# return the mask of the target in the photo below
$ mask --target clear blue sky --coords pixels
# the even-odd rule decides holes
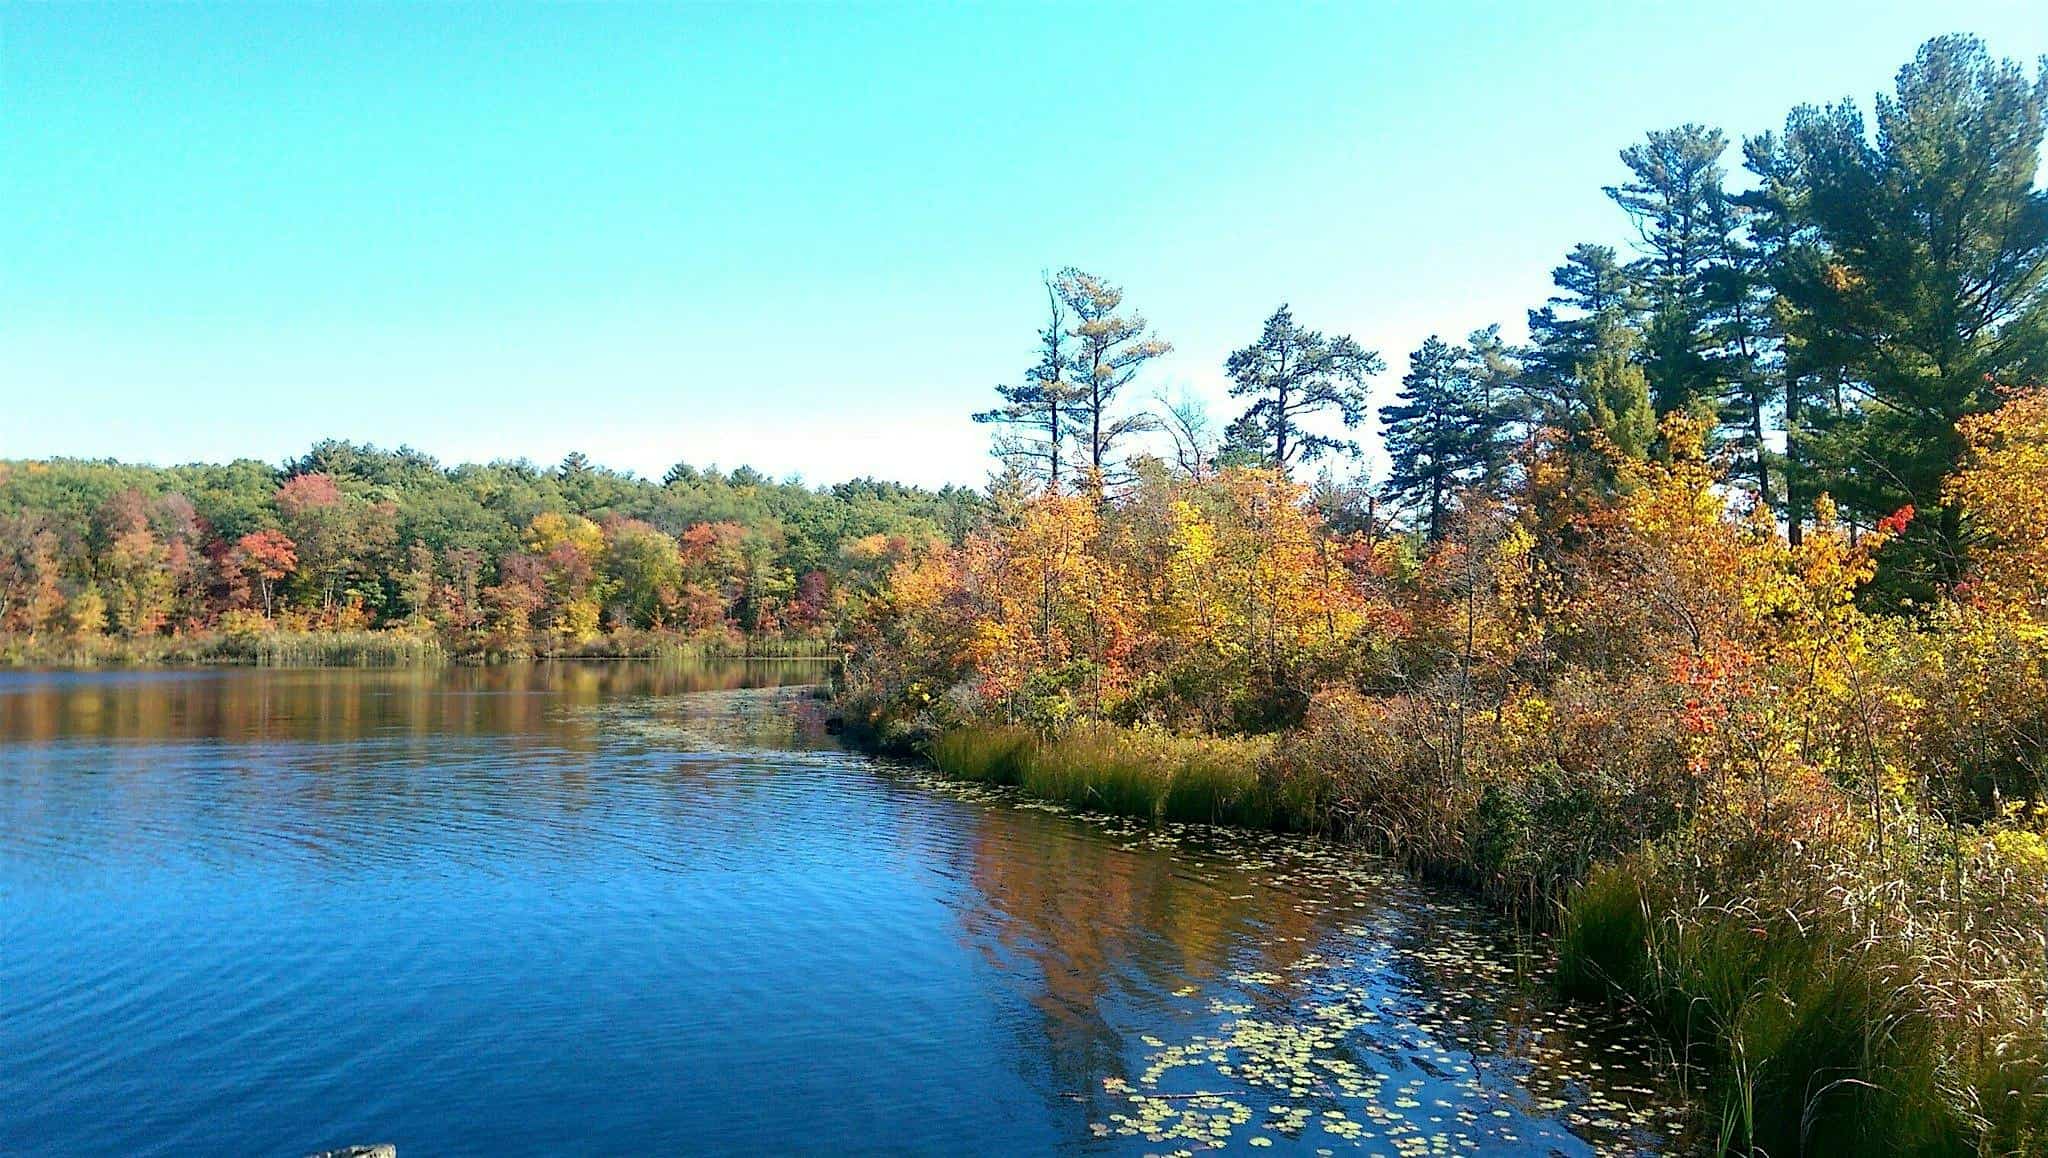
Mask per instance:
[[[1618,178],[1615,152],[1648,129],[1698,119],[1738,135],[1777,126],[1792,104],[1854,96],[1865,106],[1926,36],[1960,29],[2027,63],[2048,51],[2048,8],[2036,2],[1794,4],[1578,5],[1106,6],[249,6],[0,4],[0,457],[87,455],[162,462],[293,455],[324,435],[418,447],[449,461],[586,452],[598,461],[655,475],[678,458],[831,481],[863,473],[927,483],[983,479],[987,433],[966,418],[1029,361],[1042,267],[1074,263],[1117,279],[1177,349],[1140,389],[1181,384],[1221,398],[1221,360],[1282,300],[1308,325],[1351,333],[1386,354],[1382,401],[1418,340],[1501,320],[1515,333],[1570,243],[1628,237],[1599,187]]]

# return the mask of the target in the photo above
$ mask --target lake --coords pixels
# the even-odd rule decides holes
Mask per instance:
[[[1667,1152],[1681,1120],[1648,1042],[1594,1011],[1546,1002],[1533,964],[1501,923],[1457,897],[1410,883],[1370,856],[1318,841],[1084,816],[841,749],[823,730],[815,664],[619,663],[412,671],[295,670],[0,672],[0,1153],[297,1155],[354,1142],[395,1142],[401,1155],[716,1153],[1176,1153],[1590,1154]]]

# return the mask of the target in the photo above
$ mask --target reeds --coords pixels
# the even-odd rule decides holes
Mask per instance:
[[[1290,827],[1287,802],[1259,772],[1269,745],[1263,740],[1183,737],[1156,731],[1087,723],[1048,737],[1021,727],[971,726],[945,731],[931,741],[928,754],[939,770],[964,779],[1018,786],[1037,797],[1116,814],[1150,819],[1233,824],[1250,827]]]
[[[756,637],[728,630],[684,635],[676,632],[632,629],[612,631],[581,641],[567,640],[539,641],[530,650],[535,657],[553,659],[702,659],[713,658],[838,659],[842,653],[831,640],[814,638]]]
[[[59,667],[225,665],[292,667],[434,667],[447,661],[447,653],[432,636],[396,631],[326,631],[304,632],[268,631],[264,632],[224,632],[138,638],[105,637],[56,641],[10,641],[0,652],[0,662],[13,666],[55,666]]]
[[[1563,906],[1558,978],[1573,995],[1614,999],[1640,1010],[1664,1032],[1689,1073],[1702,1074],[1722,1153],[2016,1155],[2048,1153],[2048,1047],[2044,1047],[2041,963],[2023,958],[2039,951],[2040,928],[2027,929],[2025,915],[1999,921],[1995,907],[1952,896],[1942,900],[1976,908],[1967,937],[1950,935],[1962,923],[1927,912],[1868,913],[1842,886],[1841,866],[1799,865],[1731,890],[1706,863],[1651,849],[1596,869]],[[1887,870],[1867,864],[1860,870],[1874,879]]]
[[[337,631],[298,633],[270,633],[242,636],[223,636],[196,662],[237,663],[279,667],[414,667],[439,666],[448,658],[439,641],[428,635],[388,631]]]

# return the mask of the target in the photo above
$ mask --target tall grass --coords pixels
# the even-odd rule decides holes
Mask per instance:
[[[1596,869],[1565,903],[1560,934],[1559,981],[1574,996],[1615,999],[1638,1009],[1662,1029],[1691,1074],[1704,1075],[1722,1152],[1784,1154],[2030,1155],[2048,1153],[2048,1044],[2038,983],[2007,975],[1996,931],[1981,931],[1965,942],[1982,960],[1944,961],[1943,939],[1927,930],[1899,934],[1908,917],[1861,921],[1837,902],[1814,904],[1813,882],[1827,875],[1809,866],[1804,880],[1756,882],[1740,897],[1722,897],[1700,865],[1652,848]],[[1996,1009],[1980,999],[2000,986],[2034,994],[2031,1010]],[[1944,993],[1944,977],[1974,973],[1961,1002]]]
[[[269,633],[250,636],[224,636],[203,662],[227,663],[243,662],[261,666],[294,667],[413,667],[436,666],[446,662],[447,655],[439,641],[431,636],[411,633],[366,631],[338,631],[299,633]]]
[[[1266,828],[1295,826],[1286,798],[1259,772],[1269,745],[1266,741],[1187,737],[1157,731],[1128,729],[1102,724],[1083,724],[1049,737],[1021,727],[966,726],[942,732],[929,743],[928,756],[942,772],[965,779],[1017,786],[1035,796],[1100,811],[1155,820],[1196,821]]]
[[[395,631],[343,631],[291,632],[279,631],[247,633],[226,632],[130,639],[116,637],[40,642],[10,641],[0,651],[0,662],[13,666],[91,667],[153,665],[237,665],[290,667],[415,667],[440,665],[449,658],[440,643],[431,636]]]

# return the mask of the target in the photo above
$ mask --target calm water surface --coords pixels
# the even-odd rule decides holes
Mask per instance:
[[[805,665],[559,665],[487,670],[0,673],[0,1154],[295,1154],[351,1142],[394,1141],[403,1158],[448,1154],[829,1153],[1658,1153],[1678,1145],[1647,1044],[1581,1010],[1545,1008],[1518,983],[1512,944],[1483,914],[1398,879],[1369,858],[1310,842],[1083,817],[840,751],[821,731]]]

